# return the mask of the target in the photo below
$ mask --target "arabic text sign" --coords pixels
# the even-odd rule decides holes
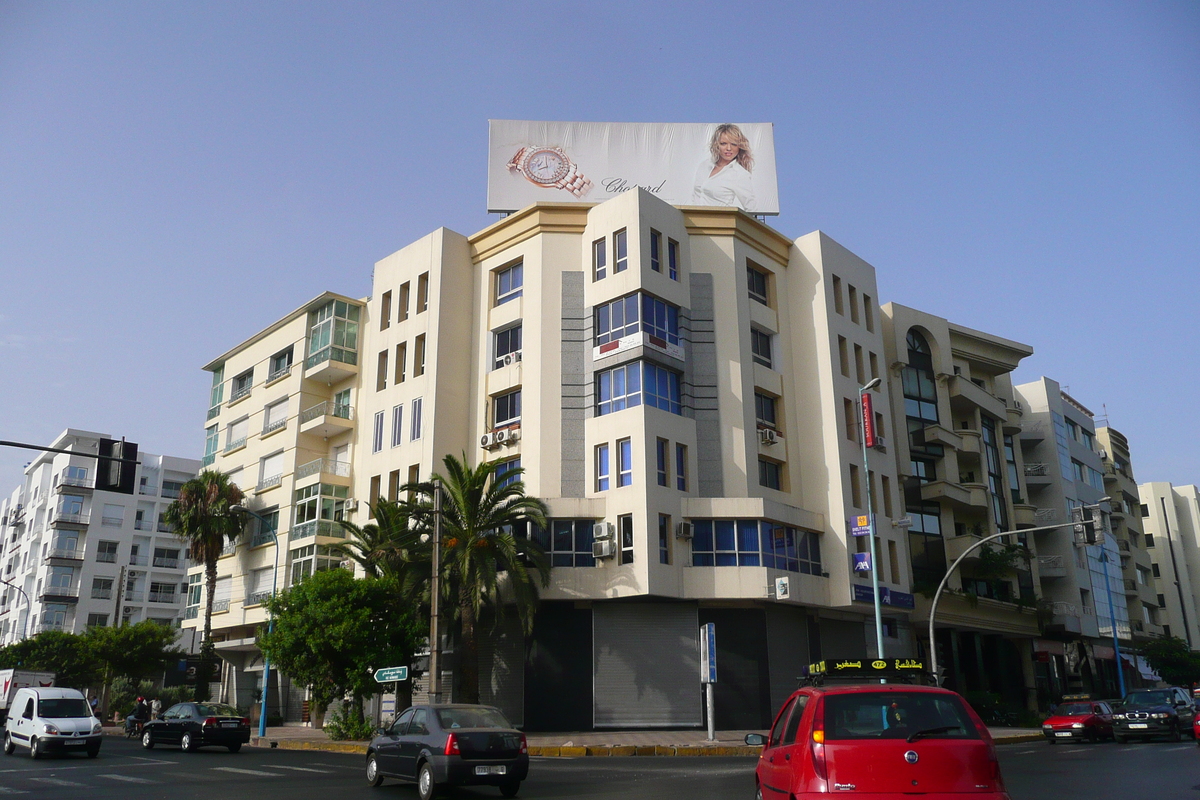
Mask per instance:
[[[404,681],[408,679],[408,666],[396,666],[377,670],[374,674],[374,679],[378,682],[383,683],[400,681]]]
[[[853,536],[865,536],[869,535],[871,531],[870,518],[866,515],[860,515],[850,518],[851,528],[851,532]]]

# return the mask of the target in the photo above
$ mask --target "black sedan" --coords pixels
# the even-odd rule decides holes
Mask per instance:
[[[413,707],[406,710],[386,729],[382,729],[369,745],[366,764],[366,777],[371,786],[379,786],[386,776],[416,782],[421,800],[430,800],[441,786],[486,785],[497,786],[504,797],[513,798],[528,773],[529,760],[526,736],[513,728],[497,708],[481,705],[451,704]]]
[[[1184,735],[1192,734],[1196,710],[1193,700],[1186,691],[1178,687],[1170,687],[1163,689],[1130,691],[1112,716],[1114,737],[1118,743],[1137,738],[1147,739],[1158,736],[1165,736],[1174,741],[1180,741]]]
[[[157,744],[179,745],[183,751],[191,751],[204,746],[222,746],[235,753],[250,740],[250,721],[231,706],[212,703],[181,703],[171,707],[158,719],[145,723],[141,737],[143,748],[150,749]]]

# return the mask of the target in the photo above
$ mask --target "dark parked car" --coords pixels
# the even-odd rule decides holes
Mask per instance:
[[[232,753],[236,753],[250,738],[250,721],[231,706],[213,703],[182,703],[170,707],[159,719],[150,721],[144,725],[141,736],[141,744],[148,750],[159,744],[179,745],[186,752],[205,746],[224,746]]]
[[[1130,691],[1112,716],[1114,739],[1119,743],[1131,738],[1149,738],[1157,736],[1165,736],[1175,741],[1180,741],[1184,735],[1192,733],[1196,712],[1194,702],[1187,691],[1178,687],[1170,687],[1163,689]]]
[[[371,786],[379,786],[385,777],[416,781],[420,800],[430,800],[441,786],[486,785],[498,786],[503,797],[513,798],[528,773],[529,760],[526,736],[513,728],[497,708],[481,705],[450,704],[429,706],[416,706],[405,711],[387,728],[380,731],[369,745],[366,764],[366,777]]]

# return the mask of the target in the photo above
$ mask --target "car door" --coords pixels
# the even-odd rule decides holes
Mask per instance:
[[[430,733],[429,717],[431,711],[426,707],[416,707],[406,732],[399,740],[399,765],[398,774],[402,776],[415,779],[417,758]]]
[[[1196,715],[1196,709],[1193,701],[1184,690],[1176,688],[1176,704],[1180,730],[1185,732],[1191,728]]]
[[[186,708],[186,704],[177,704],[167,710],[161,717],[160,721],[154,723],[154,737],[165,743],[177,743],[180,738],[180,732],[181,716]]]
[[[383,773],[393,775],[400,774],[400,739],[409,724],[414,710],[410,708],[404,711],[385,731],[375,743],[375,749],[378,767]]]
[[[11,736],[13,740],[19,742],[25,746],[29,746],[34,727],[33,724],[35,700],[31,694],[27,696],[25,707],[18,718],[15,720],[15,724],[11,729]]]
[[[1112,735],[1112,710],[1107,703],[1093,703],[1093,713],[1096,717],[1098,722],[1098,732],[1104,736],[1108,736]]]
[[[770,732],[759,763],[759,783],[764,800],[775,800],[788,797],[790,792],[790,764],[791,756],[785,760],[784,733],[798,698],[804,695],[796,695],[789,699],[778,714]]]

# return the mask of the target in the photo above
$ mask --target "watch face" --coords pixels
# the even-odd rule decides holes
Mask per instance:
[[[561,152],[551,148],[539,148],[530,153],[526,159],[524,167],[525,174],[532,180],[538,183],[547,185],[552,184],[564,177],[569,169],[567,160]]]

